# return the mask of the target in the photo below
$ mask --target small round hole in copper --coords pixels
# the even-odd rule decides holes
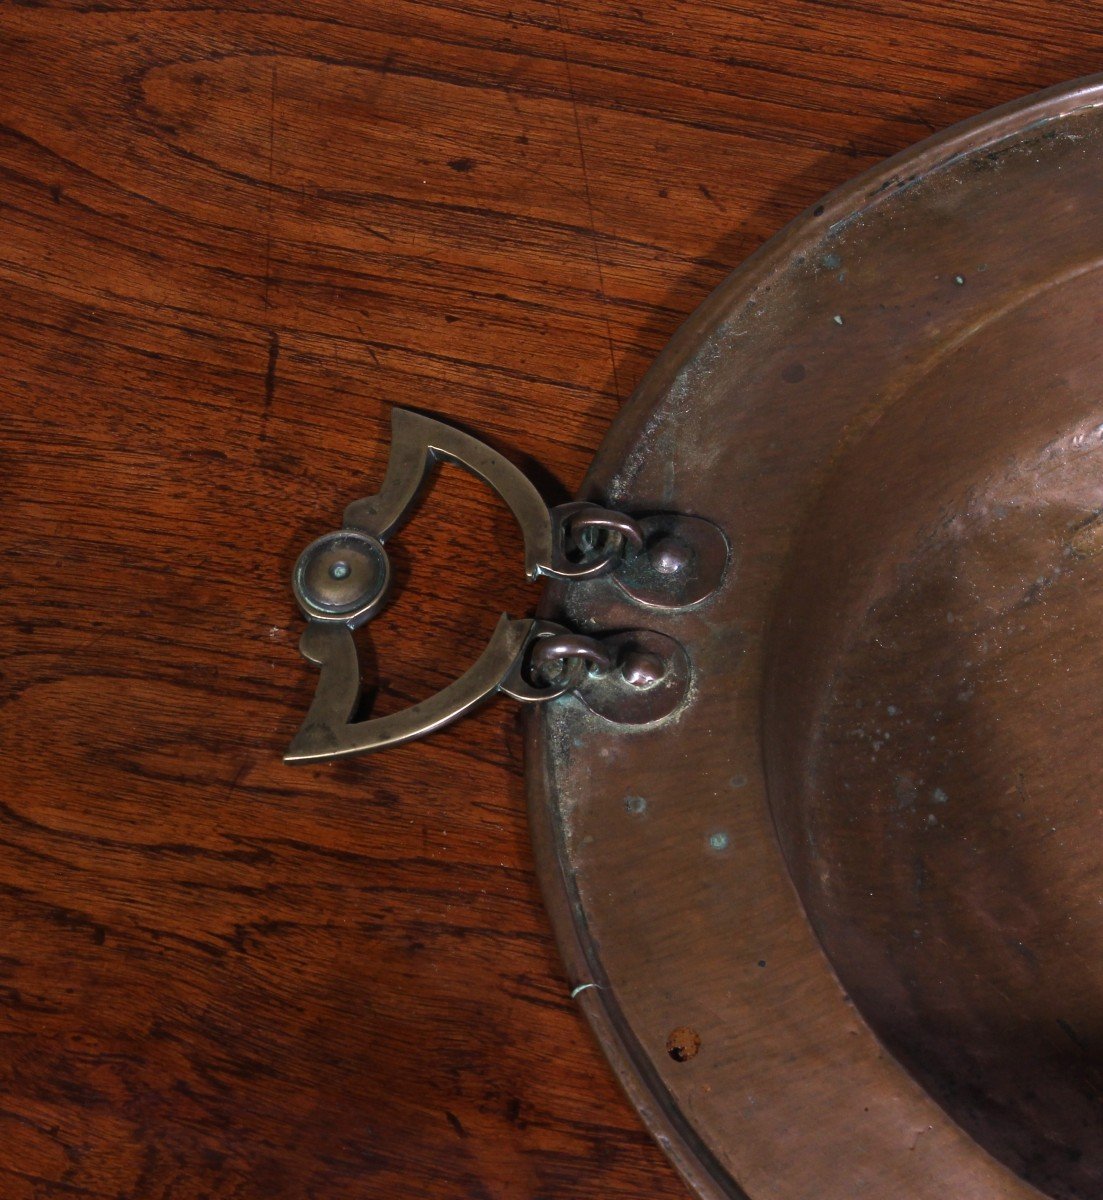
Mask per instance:
[[[691,1027],[677,1027],[669,1034],[666,1044],[667,1052],[675,1062],[685,1062],[695,1057],[700,1050],[701,1042],[699,1034]]]

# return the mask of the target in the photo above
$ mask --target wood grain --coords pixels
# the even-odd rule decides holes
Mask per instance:
[[[279,761],[314,688],[287,582],[296,552],[382,476],[390,404],[408,403],[472,426],[523,464],[533,455],[550,496],[575,486],[605,428],[670,333],[727,271],[802,208],[867,165],[972,112],[1100,66],[1103,32],[1093,3],[718,3],[614,4],[331,0],[312,4],[0,4],[0,321],[5,585],[0,595],[0,1195],[5,1197],[545,1198],[680,1197],[685,1191],[626,1105],[571,1003],[537,893],[525,824],[518,716],[503,704],[429,741],[360,762],[293,770]],[[527,612],[536,595],[520,578],[519,541],[505,514],[472,480],[449,470],[397,553],[400,597],[372,632],[383,712],[433,692],[475,657],[500,611]]]

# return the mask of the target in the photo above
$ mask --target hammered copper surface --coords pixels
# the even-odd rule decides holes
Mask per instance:
[[[549,897],[588,1012],[631,1095],[700,1194],[770,1200],[1096,1198],[1103,1189],[1103,954],[1099,623],[1103,577],[1103,249],[1100,84],[1085,84],[1042,96],[950,132],[868,175],[809,212],[729,281],[681,331],[609,438],[589,479],[589,494],[632,511],[673,508],[714,519],[732,538],[737,564],[721,594],[687,615],[657,616],[654,626],[684,641],[694,669],[695,703],[665,727],[624,736],[570,705],[544,713],[534,736],[533,816]],[[631,609],[599,583],[558,601],[583,628],[632,624]]]

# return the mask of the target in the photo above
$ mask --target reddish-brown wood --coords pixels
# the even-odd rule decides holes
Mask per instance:
[[[0,332],[4,524],[0,834],[0,1196],[491,1198],[682,1197],[684,1189],[625,1103],[570,1001],[533,880],[516,713],[503,704],[428,741],[367,760],[296,770],[279,761],[316,681],[295,650],[300,627],[287,582],[296,551],[382,476],[390,404],[407,402],[473,426],[517,458],[539,457],[549,494],[573,489],[608,423],[670,333],[726,271],[819,194],[880,158],[974,111],[1099,66],[1103,35],[1094,4],[811,3],[615,5],[351,2],[306,5],[9,5],[0,10]],[[519,541],[504,512],[468,477],[449,471],[425,511],[404,534],[397,563],[401,594],[372,632],[384,712],[433,691],[474,658],[501,610],[528,611],[536,594],[520,581]]]

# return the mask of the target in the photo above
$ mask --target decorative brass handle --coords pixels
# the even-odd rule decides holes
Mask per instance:
[[[345,527],[313,541],[299,557],[293,572],[293,591],[309,623],[299,645],[304,656],[322,669],[313,703],[284,760],[290,762],[318,761],[380,749],[424,736],[448,724],[502,692],[524,702],[546,702],[572,691],[603,717],[629,724],[649,723],[670,714],[681,702],[688,688],[689,663],[673,638],[644,629],[591,638],[550,622],[503,616],[478,661],[462,676],[432,698],[385,717],[353,721],[362,688],[352,631],[386,606],[392,575],[384,543],[409,519],[436,462],[452,462],[479,477],[502,497],[522,528],[527,576],[574,582],[609,575],[637,602],[650,608],[675,608],[700,602],[718,586],[730,555],[727,541],[720,529],[701,518],[662,514],[638,520],[592,503],[576,502],[548,509],[530,480],[499,453],[461,430],[409,410],[392,409],[392,448],[383,485],[378,494],[351,502],[344,512]]]

